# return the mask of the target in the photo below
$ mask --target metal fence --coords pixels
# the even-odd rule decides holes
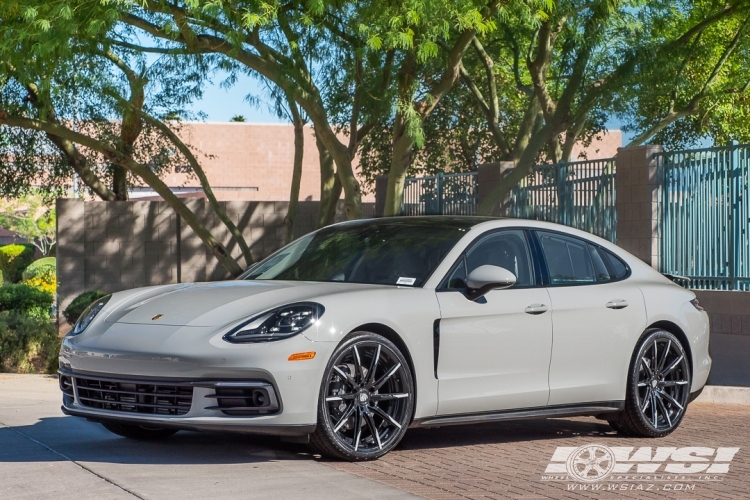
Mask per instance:
[[[657,155],[658,164],[662,169],[663,177],[660,234],[661,243],[660,268],[662,272],[690,277],[689,288],[750,291],[750,198],[748,191],[750,176],[750,145],[733,145],[726,147],[664,153]]]
[[[402,215],[475,215],[478,203],[478,184],[476,171],[468,173],[446,174],[440,173],[435,176],[412,178],[407,178],[405,182]]]
[[[617,217],[615,202],[615,159],[596,160],[551,164],[536,165],[522,183],[511,192],[508,215],[512,217],[548,221],[562,224],[584,230],[615,242]]]

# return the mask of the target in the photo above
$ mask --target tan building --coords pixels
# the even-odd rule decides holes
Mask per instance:
[[[181,138],[195,149],[218,200],[271,201],[285,201],[289,199],[293,168],[294,138],[293,126],[289,124],[270,124],[218,122],[190,122],[183,125],[180,132]],[[320,178],[318,154],[312,127],[307,126],[305,130],[303,169],[299,200],[315,201],[320,199]],[[576,147],[573,157],[578,158],[580,153],[585,151],[588,159],[613,157],[622,143],[622,135],[618,129],[602,135],[601,139],[592,143],[588,148]],[[185,197],[203,197],[198,181],[184,173],[172,173],[165,176],[164,180],[175,192]],[[135,188],[131,194],[131,199],[159,199],[150,188]],[[363,196],[363,202],[374,202],[374,192]]]

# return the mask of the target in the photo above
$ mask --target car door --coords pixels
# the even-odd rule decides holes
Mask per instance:
[[[456,264],[437,292],[441,315],[435,334],[439,337],[436,370],[439,397],[438,414],[442,415],[545,406],[548,398],[548,371],[551,352],[552,332],[549,295],[540,282],[532,260],[526,231],[519,229],[507,229],[480,236]],[[467,274],[479,266],[488,264],[506,268],[517,276],[516,284],[511,288],[491,291],[477,301],[470,301],[465,296]]]
[[[626,378],[634,344],[646,326],[646,315],[642,292],[626,279],[629,273],[626,264],[606,249],[581,239],[554,232],[536,231],[548,274],[548,291],[552,304],[553,346],[549,377],[550,392],[549,405],[625,400]]]

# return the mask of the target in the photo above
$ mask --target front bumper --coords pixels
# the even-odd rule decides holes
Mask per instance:
[[[115,325],[101,336],[65,337],[60,355],[60,372],[62,376],[98,379],[134,384],[185,386],[192,387],[192,399],[187,410],[176,414],[161,415],[134,411],[121,411],[114,405],[100,405],[93,407],[82,400],[77,387],[63,398],[62,412],[96,421],[112,421],[196,430],[210,430],[293,436],[309,434],[316,427],[318,396],[325,366],[336,343],[314,342],[302,335],[279,341],[260,344],[232,344],[216,339],[215,330],[192,328]],[[227,411],[217,405],[216,386],[239,385],[258,382],[266,384],[276,401],[277,411],[254,414]],[[288,361],[290,354],[315,350],[315,359],[302,361]],[[118,331],[127,328],[130,332]]]

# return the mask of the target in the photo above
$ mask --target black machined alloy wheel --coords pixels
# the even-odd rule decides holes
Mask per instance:
[[[177,429],[157,427],[144,425],[126,424],[115,422],[102,422],[102,425],[111,432],[124,437],[136,440],[159,440],[168,438],[179,431]]]
[[[395,447],[404,435],[411,419],[414,402],[413,378],[406,360],[395,344],[380,335],[358,331],[343,342],[334,353],[326,369],[320,392],[317,430],[311,435],[310,444],[313,450],[327,456],[353,461],[374,459],[383,455]]]
[[[609,422],[614,429],[626,434],[648,437],[660,437],[665,436],[675,430],[684,416],[689,400],[691,384],[691,373],[687,355],[680,341],[672,334],[665,330],[648,330],[636,349],[630,368],[625,410],[616,421]]]

